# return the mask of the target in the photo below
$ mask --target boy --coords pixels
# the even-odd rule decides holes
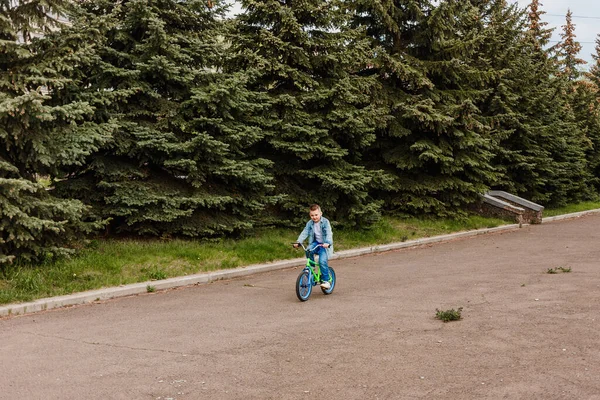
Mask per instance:
[[[308,238],[309,248],[312,248],[320,244],[323,245],[316,248],[315,252],[319,257],[319,266],[322,280],[321,287],[326,290],[331,289],[331,280],[329,272],[328,261],[329,257],[333,252],[333,237],[331,225],[328,219],[322,216],[320,205],[314,204],[310,206],[309,216],[311,220],[306,225],[304,229],[299,236],[294,247],[298,247],[304,240]],[[310,257],[314,260],[312,253]]]

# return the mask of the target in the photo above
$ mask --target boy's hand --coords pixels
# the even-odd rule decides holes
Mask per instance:
[[[299,243],[293,243],[293,247],[296,248],[298,248],[299,247]]]
[[[330,246],[330,244],[326,243],[322,244],[322,247],[327,248],[331,247]]]

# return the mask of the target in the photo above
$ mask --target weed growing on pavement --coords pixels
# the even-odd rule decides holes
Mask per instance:
[[[463,317],[461,315],[463,308],[464,307],[459,307],[457,310],[453,309],[445,310],[447,311],[442,311],[438,309],[436,309],[436,318],[441,320],[444,322],[454,321],[459,320]]]
[[[148,293],[152,293],[156,291],[156,287],[155,286],[147,285],[146,289]]]
[[[568,273],[569,273],[573,270],[572,269],[571,267],[559,267],[555,268],[548,268],[547,272],[545,273],[549,274]]]

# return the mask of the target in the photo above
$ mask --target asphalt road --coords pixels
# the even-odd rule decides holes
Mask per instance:
[[[576,219],[525,227],[521,230],[332,262],[339,280],[334,293],[326,297],[317,289],[305,304],[296,299],[294,285],[299,268],[255,275],[249,277],[22,316],[0,319],[0,399],[495,399],[600,399],[600,267],[600,216],[592,215]],[[462,321],[444,323],[435,318],[436,309],[446,310],[463,306]],[[570,273],[547,274],[548,268],[572,268]]]

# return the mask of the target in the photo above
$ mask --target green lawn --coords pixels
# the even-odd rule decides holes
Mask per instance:
[[[29,301],[42,298],[107,287],[199,273],[304,256],[301,252],[293,249],[290,244],[295,240],[300,231],[300,226],[297,230],[265,229],[257,232],[255,236],[237,240],[224,240],[216,242],[206,242],[195,240],[133,240],[95,239],[76,256],[37,266],[10,265],[0,272],[0,304]],[[406,219],[386,217],[368,230],[347,229],[334,229],[335,251],[378,244],[397,242],[467,230],[498,226],[509,223],[503,220],[472,216],[462,220],[410,218]],[[544,210],[544,216],[556,215],[589,209],[600,208],[600,203],[589,202],[554,210]]]
[[[600,202],[593,202],[589,201],[575,204],[568,205],[563,207],[551,209],[545,209],[543,212],[543,216],[548,217],[566,214],[578,212],[595,209],[600,209]]]

